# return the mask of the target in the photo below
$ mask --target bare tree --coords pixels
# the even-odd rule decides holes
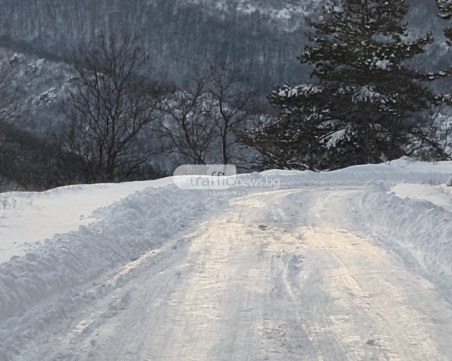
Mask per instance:
[[[246,123],[250,120],[253,112],[256,112],[256,96],[255,92],[251,91],[240,78],[243,74],[236,68],[226,65],[218,69],[212,69],[210,78],[209,93],[214,103],[215,110],[212,114],[214,123],[217,129],[218,135],[220,139],[221,149],[221,155],[223,164],[228,164],[231,160],[231,148],[238,143],[236,133],[246,127]]]
[[[412,134],[415,140],[411,148],[407,154],[425,160],[452,160],[452,119],[450,106],[445,106],[443,107],[437,107],[431,110],[429,114],[428,120],[423,126],[412,130]]]
[[[89,49],[80,49],[76,55],[73,70],[73,80],[68,93],[68,106],[64,111],[70,121],[65,137],[65,148],[80,159],[79,167],[86,181],[90,182],[123,180],[137,173],[142,166],[149,161],[150,155],[141,142],[143,132],[149,124],[155,120],[157,99],[161,90],[160,86],[140,76],[139,71],[145,69],[147,57],[137,40],[128,35],[124,36],[100,36]]]
[[[160,106],[163,116],[156,130],[162,134],[162,136],[170,141],[172,151],[176,151],[187,159],[195,164],[205,164],[208,160],[209,149],[215,136],[216,129],[215,125],[212,121],[212,103],[206,93],[206,84],[204,80],[199,79],[192,85],[187,87],[186,91],[178,91],[163,101]]]
[[[164,116],[156,129],[165,139],[169,140],[171,151],[179,154],[195,164],[204,164],[208,162],[221,162],[225,164],[231,163],[234,146],[238,147],[237,132],[245,127],[256,108],[256,97],[253,92],[249,91],[241,79],[242,74],[237,70],[227,65],[220,68],[212,68],[208,74],[195,77],[195,80],[182,91],[177,92],[163,102],[160,108]]]

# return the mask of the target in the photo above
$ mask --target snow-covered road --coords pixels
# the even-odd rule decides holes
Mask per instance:
[[[199,226],[189,228],[179,236],[90,284],[83,286],[78,297],[86,301],[80,308],[64,310],[64,316],[42,325],[43,332],[31,338],[11,359],[25,361],[227,361],[354,360],[450,361],[452,353],[452,306],[429,280],[373,237],[367,236],[355,218],[362,187],[300,187],[253,194],[229,199],[230,206],[205,218]]]

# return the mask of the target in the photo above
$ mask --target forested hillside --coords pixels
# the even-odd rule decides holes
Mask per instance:
[[[297,6],[282,2],[266,1],[246,2],[230,1],[222,3],[172,0],[99,1],[81,0],[83,1],[27,0],[19,2],[0,0],[0,32],[3,36],[3,44],[9,45],[24,41],[36,52],[46,52],[64,57],[80,43],[88,42],[101,32],[106,33],[129,33],[139,35],[149,51],[154,68],[172,80],[186,79],[192,72],[225,61],[231,61],[254,75],[253,79],[257,86],[264,86],[267,90],[276,81],[287,81],[293,76],[294,71],[299,73],[295,58],[301,47],[303,29],[298,28],[315,3],[302,1]]]

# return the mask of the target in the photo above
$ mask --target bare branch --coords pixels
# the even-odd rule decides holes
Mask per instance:
[[[81,167],[87,181],[118,181],[133,174],[141,165],[149,159],[150,154],[144,154],[136,151],[142,133],[155,119],[159,93],[162,89],[161,85],[152,82],[140,75],[139,71],[143,69],[147,58],[136,39],[128,35],[122,36],[112,35],[108,37],[102,35],[88,49],[80,49],[75,57],[72,87],[69,91],[69,107],[64,111],[70,123],[66,135],[66,149],[83,159]]]

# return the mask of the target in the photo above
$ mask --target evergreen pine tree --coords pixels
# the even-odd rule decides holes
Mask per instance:
[[[434,41],[431,34],[415,39],[409,39],[404,19],[408,9],[403,0],[333,0],[326,5],[324,15],[318,20],[308,20],[309,29],[308,38],[310,43],[299,58],[301,63],[314,66],[311,75],[313,83],[295,87],[285,86],[276,88],[270,96],[270,103],[282,114],[277,120],[247,134],[246,139],[251,145],[258,137],[262,143],[266,136],[269,144],[275,144],[275,138],[285,141],[278,146],[294,146],[291,156],[297,155],[301,168],[318,169],[333,169],[356,164],[381,162],[397,158],[405,154],[416,132],[421,113],[438,101],[438,97],[422,82],[440,75],[417,71],[407,66],[407,61],[424,52],[425,47]],[[281,129],[291,129],[290,133],[276,133],[279,124]]]

